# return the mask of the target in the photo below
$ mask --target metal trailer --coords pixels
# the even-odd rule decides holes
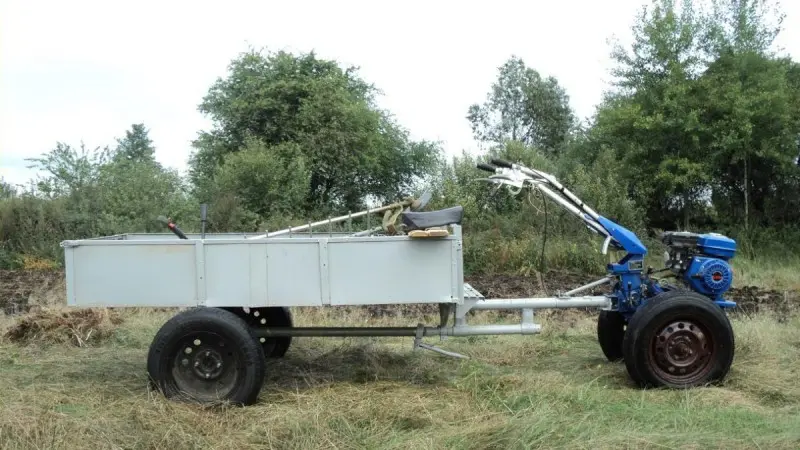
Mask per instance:
[[[722,297],[732,283],[733,273],[728,261],[735,255],[736,242],[722,235],[667,232],[661,236],[668,249],[663,270],[677,280],[671,285],[654,278],[655,270],[643,267],[647,250],[634,233],[592,210],[549,174],[494,158],[492,164],[480,163],[477,167],[493,174],[483,180],[507,186],[518,194],[523,188],[537,189],[583,221],[589,229],[603,237],[602,253],[616,249],[626,254],[607,266],[607,277],[550,298],[487,299],[463,280],[462,206],[422,212],[431,195],[280,231],[263,233],[205,233],[205,208],[201,212],[204,227],[200,234],[185,234],[177,225],[162,217],[172,233],[128,234],[63,242],[66,268],[67,305],[77,307],[185,307],[161,327],[150,346],[146,368],[154,386],[168,398],[247,405],[256,401],[264,379],[267,358],[281,358],[297,336],[413,336],[415,349],[424,348],[455,357],[466,357],[423,342],[425,337],[514,334],[529,335],[540,333],[541,326],[534,322],[534,310],[545,308],[599,308],[597,335],[601,350],[610,361],[624,360],[630,378],[640,386],[692,387],[720,381],[727,375],[734,355],[734,334],[724,309],[736,306]],[[293,327],[290,307],[382,304],[438,304],[441,322],[436,326],[396,327]],[[518,324],[467,324],[470,310],[522,310]],[[382,224],[354,234],[313,229],[383,212]],[[605,295],[580,295],[591,288],[610,283],[612,293]]]

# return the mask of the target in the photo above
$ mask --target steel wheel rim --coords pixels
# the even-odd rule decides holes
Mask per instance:
[[[172,383],[177,390],[194,399],[205,402],[224,399],[236,388],[240,374],[239,367],[242,359],[234,345],[226,338],[216,333],[204,331],[186,333],[177,342],[170,369],[172,377]]]
[[[669,321],[657,329],[652,340],[649,355],[650,362],[656,375],[669,383],[676,384],[690,384],[705,377],[713,368],[714,344],[712,335],[706,326],[690,319],[675,319]]]

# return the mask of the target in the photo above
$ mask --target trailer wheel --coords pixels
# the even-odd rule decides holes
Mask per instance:
[[[626,321],[623,315],[617,311],[601,310],[598,317],[597,330],[597,335],[599,344],[603,353],[609,361],[616,362],[623,359],[623,352],[622,348],[626,327]]]
[[[268,307],[244,308],[238,307],[236,308],[223,308],[234,313],[246,321],[249,326],[256,328],[265,327],[292,327],[293,323],[291,313],[287,307]],[[262,338],[257,338],[263,347],[264,353],[268,358],[280,358],[284,357],[290,346],[292,341],[292,336],[278,336],[280,337]]]
[[[256,401],[264,380],[266,364],[263,351],[244,320],[229,311],[218,308],[199,307],[181,312],[165,323],[154,338],[150,348],[147,364],[148,373],[153,383],[167,398],[180,399],[202,403],[228,402],[240,405],[249,405]]]
[[[735,349],[733,332],[730,322],[722,309],[700,294],[679,290],[662,293],[653,298],[636,312],[630,320],[623,342],[623,351],[626,367],[631,378],[641,387],[656,387],[685,388],[717,383],[726,377],[732,364]]]
[[[287,307],[270,307],[267,316],[267,327],[293,327],[293,322],[291,313]],[[292,336],[279,336],[271,339],[274,341],[274,347],[268,356],[272,358],[281,358],[285,356],[292,342]]]

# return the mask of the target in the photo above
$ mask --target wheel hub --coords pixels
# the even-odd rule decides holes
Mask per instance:
[[[175,383],[180,390],[197,399],[212,400],[223,396],[234,388],[239,375],[238,365],[240,358],[237,353],[223,337],[211,332],[200,332],[184,336],[179,345],[172,371]]]
[[[192,361],[192,365],[195,375],[202,379],[209,380],[215,379],[220,376],[224,369],[223,356],[218,352],[211,349],[204,349],[197,353],[197,354]]]
[[[674,381],[681,381],[702,376],[706,370],[710,370],[709,360],[713,349],[708,335],[699,325],[687,320],[678,320],[670,323],[663,327],[656,336],[651,353],[657,369],[664,377]]]

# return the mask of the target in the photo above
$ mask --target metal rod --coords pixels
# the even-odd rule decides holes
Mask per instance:
[[[253,330],[257,337],[295,336],[300,337],[333,337],[356,336],[415,336],[417,331],[417,327],[280,327],[278,328],[257,328]],[[427,336],[438,335],[439,329],[432,327],[425,327],[423,331],[423,336]]]
[[[592,288],[598,286],[609,283],[616,278],[612,276],[609,276],[582,286],[567,292],[562,295],[565,296],[570,296],[575,294]]]
[[[379,231],[384,227],[380,226],[379,227],[375,227],[371,229],[365,230],[351,234],[350,236],[354,237],[367,236]]]
[[[399,206],[407,206],[412,204],[412,201],[408,200],[406,201],[400,202],[376,208],[369,209],[349,214],[336,217],[332,219],[327,219],[295,227],[293,227],[265,234],[250,237],[249,239],[258,239],[283,235],[288,233],[312,229],[312,228],[331,223],[337,223],[356,217],[367,215],[368,219],[370,214],[393,209]]]
[[[607,237],[610,236],[609,232],[598,222],[582,213],[579,208],[551,190],[547,187],[542,185],[541,182],[535,182],[538,188],[549,197],[567,209],[585,222],[587,225],[596,230],[601,234]]]
[[[541,331],[541,325],[530,323],[522,323],[518,324],[488,325],[467,325],[458,327],[451,327],[445,330],[445,335],[452,336],[496,335],[525,335],[536,334]]]
[[[533,169],[528,168],[517,164],[513,164],[512,167],[517,169],[530,176],[544,179],[546,181],[570,200],[578,207],[588,214],[595,220],[598,220],[599,214],[592,209],[559,182],[558,182],[556,178],[550,174]]]
[[[443,328],[435,327],[420,327],[422,332],[418,333],[418,327],[307,327],[253,328],[252,331],[257,338],[266,338],[283,336],[304,337],[389,337],[444,336],[500,335],[521,334],[535,334],[540,332],[541,328],[540,324],[526,323],[518,324],[484,325],[464,325]]]
[[[200,210],[201,220],[201,239],[205,239],[206,230],[207,216],[207,203],[206,205],[205,203],[200,205],[201,211]]]
[[[585,296],[583,297],[559,298],[555,297],[545,298],[494,299],[489,299],[476,302],[470,309],[475,310],[519,309],[524,309],[528,308],[535,309],[560,308],[582,308],[605,307],[610,306],[611,300],[605,296]]]

